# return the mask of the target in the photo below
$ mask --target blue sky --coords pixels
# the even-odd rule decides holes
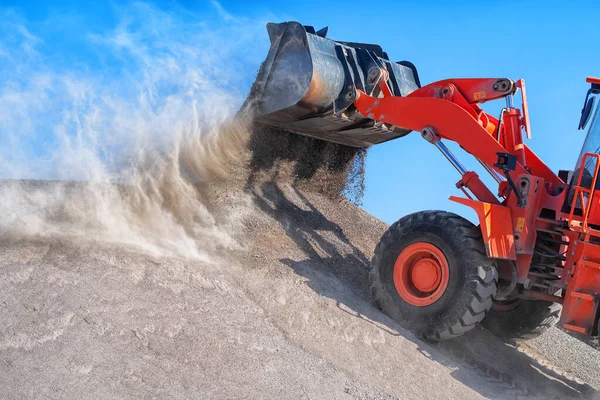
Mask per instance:
[[[121,130],[130,122],[117,125],[107,120],[121,116],[123,110],[143,103],[146,115],[131,111],[141,122],[153,113],[162,115],[151,124],[155,128],[169,125],[168,113],[184,113],[185,107],[172,105],[197,100],[200,108],[211,108],[211,99],[202,98],[203,91],[219,88],[219,98],[229,106],[246,93],[262,59],[266,56],[269,44],[264,24],[268,21],[296,20],[317,28],[328,26],[331,39],[379,43],[394,60],[408,60],[416,64],[423,84],[451,77],[492,77],[525,78],[527,82],[533,139],[528,144],[555,170],[573,168],[584,137],[576,128],[586,89],[585,76],[600,76],[600,56],[595,41],[599,34],[594,18],[600,10],[600,2],[469,1],[457,2],[435,1],[402,2],[380,0],[370,7],[367,2],[316,1],[286,2],[274,1],[248,2],[187,0],[143,3],[57,1],[0,0],[0,15],[6,23],[0,29],[0,105],[0,166],[13,169],[13,176],[23,173],[25,164],[29,175],[35,172],[33,158],[53,159],[51,153],[67,138],[71,149],[83,141],[96,143],[106,155],[112,146],[122,146],[110,133]],[[453,187],[459,176],[437,151],[413,133],[407,137],[371,148],[367,162],[367,188],[363,208],[388,223],[408,213],[425,209],[444,209],[471,216],[468,210],[447,200],[450,195],[461,193]],[[468,156],[456,151],[467,166],[475,166]],[[168,77],[176,72],[192,80]],[[489,110],[495,114],[499,108],[490,103]],[[71,131],[83,132],[74,139]]]

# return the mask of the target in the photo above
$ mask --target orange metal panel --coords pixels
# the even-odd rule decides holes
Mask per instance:
[[[480,226],[488,257],[493,258],[516,260],[516,255],[511,214],[510,209],[506,207],[469,199],[452,196],[450,200],[473,208],[477,214],[480,222]]]
[[[593,333],[598,308],[600,281],[600,245],[599,245],[580,240],[576,243],[567,260],[567,266],[573,265],[563,305],[563,310],[561,316],[561,324],[564,328],[589,335]]]

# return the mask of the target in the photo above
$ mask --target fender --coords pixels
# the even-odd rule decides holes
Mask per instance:
[[[451,195],[450,200],[472,208],[476,212],[478,217],[487,255],[490,258],[512,260],[516,260],[516,254],[512,222],[511,211],[508,207],[492,204],[476,200],[452,196]]]

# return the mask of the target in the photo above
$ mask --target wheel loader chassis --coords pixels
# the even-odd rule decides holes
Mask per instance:
[[[374,120],[421,133],[424,138],[436,146],[462,175],[456,186],[466,194],[466,198],[451,196],[451,200],[470,207],[477,213],[488,258],[497,260],[500,279],[510,282],[515,280],[512,264],[516,269],[516,284],[508,297],[516,299],[546,300],[564,304],[560,323],[564,328],[582,334],[591,335],[597,333],[600,283],[600,232],[589,227],[600,223],[600,209],[593,190],[587,189],[587,205],[579,214],[574,211],[576,201],[569,213],[563,213],[563,207],[569,188],[523,141],[522,130],[530,137],[525,86],[523,81],[514,82],[507,79],[484,78],[480,79],[451,79],[433,83],[417,90],[405,97],[392,96],[385,79],[380,79],[379,84],[383,97],[372,97],[360,91],[354,105],[362,115]],[[498,183],[498,194],[502,202],[492,193],[475,172],[466,170],[443,143],[444,139],[454,141],[479,161]],[[477,104],[505,97],[507,105],[499,119],[486,113]],[[522,89],[522,111],[513,106],[513,95],[518,89]],[[584,189],[579,184],[572,189],[582,198]],[[594,183],[599,173],[597,167]]]

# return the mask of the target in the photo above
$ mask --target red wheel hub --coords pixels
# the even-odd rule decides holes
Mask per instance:
[[[447,261],[442,251],[432,244],[423,242],[417,242],[406,247],[398,256],[394,266],[393,277],[396,289],[401,297],[410,304],[416,306],[428,306],[438,300],[443,294],[448,286],[449,276],[449,269]]]

